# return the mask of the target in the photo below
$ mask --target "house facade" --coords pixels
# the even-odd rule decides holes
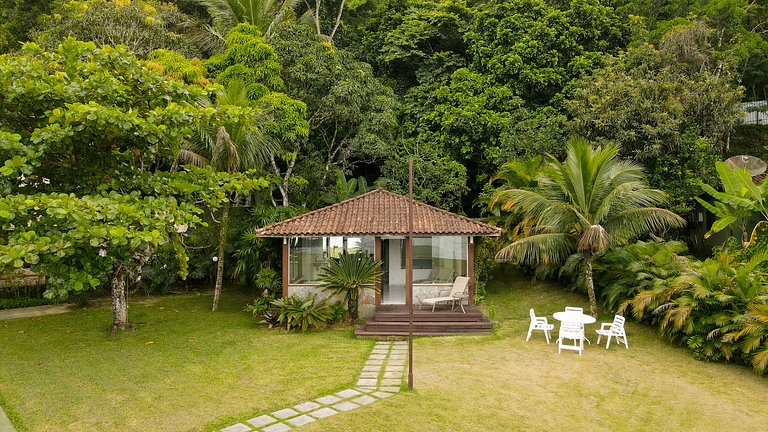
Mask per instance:
[[[450,290],[456,276],[468,276],[470,280],[468,303],[474,303],[474,238],[482,236],[499,236],[502,229],[416,201],[413,205],[413,287],[406,285],[406,268],[405,251],[409,233],[408,228],[409,198],[381,189],[376,189],[364,194],[257,230],[256,234],[263,237],[282,237],[282,272],[283,296],[313,292],[323,295],[318,277],[321,267],[344,253],[365,253],[382,262],[382,277],[377,290],[371,289],[361,295],[360,312],[362,316],[371,315],[377,305],[396,305],[419,304],[422,299],[439,296]]]

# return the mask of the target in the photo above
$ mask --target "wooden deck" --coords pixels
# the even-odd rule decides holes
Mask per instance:
[[[492,324],[478,309],[472,306],[464,306],[466,313],[462,313],[460,308],[452,311],[450,305],[438,305],[433,313],[431,307],[424,306],[421,310],[418,306],[414,306],[414,336],[435,336],[465,334],[486,334],[492,332]],[[408,336],[408,307],[404,305],[381,305],[376,308],[375,316],[356,328],[355,335],[360,336]]]

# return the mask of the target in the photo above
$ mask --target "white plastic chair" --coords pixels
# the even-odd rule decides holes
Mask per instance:
[[[579,323],[563,322],[560,327],[558,341],[558,353],[560,354],[562,349],[577,350],[581,356],[584,348],[583,341],[585,340],[583,327]],[[565,339],[573,340],[573,344],[571,345],[563,343]]]
[[[549,331],[554,330],[554,325],[548,323],[547,317],[538,317],[536,316],[533,308],[531,308],[529,312],[530,316],[530,324],[526,340],[526,342],[530,339],[531,335],[534,330],[541,330],[544,332],[548,345],[550,342],[550,338]]]
[[[584,313],[582,307],[572,307],[566,306],[565,308],[565,312],[577,312],[582,314]],[[591,344],[591,342],[588,338],[584,337],[586,341]],[[581,324],[582,329],[584,332],[584,324]]]
[[[601,323],[600,329],[596,330],[599,336],[597,342],[599,344],[602,336],[607,336],[607,340],[606,349],[608,349],[613,336],[619,344],[623,341],[625,345],[626,349],[628,349],[628,343],[624,327],[625,321],[625,317],[616,314],[612,323]]]

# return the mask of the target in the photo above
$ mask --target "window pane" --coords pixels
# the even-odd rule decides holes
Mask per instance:
[[[289,283],[294,284],[310,283],[317,280],[317,275],[320,268],[324,263],[324,237],[295,237],[290,239],[289,248],[290,253],[289,259],[290,263],[289,270]]]
[[[428,270],[432,268],[432,237],[414,237],[413,242],[413,270],[427,269]],[[401,241],[401,268],[405,269],[406,257],[405,259],[406,253],[405,248],[408,241]],[[413,278],[418,279],[418,274]]]
[[[327,263],[329,258],[338,258],[345,250],[349,253],[363,252],[373,256],[374,252],[374,237],[353,237],[349,238],[341,237],[294,237],[289,240],[289,284],[319,284],[318,275],[321,267]]]
[[[458,276],[466,276],[467,272],[467,254],[468,238],[461,236],[440,236],[432,238],[431,259],[432,271],[431,278],[436,282],[451,282]]]
[[[346,243],[346,248],[347,252],[351,254],[358,253],[362,253],[374,256],[374,237],[350,237],[345,239]]]

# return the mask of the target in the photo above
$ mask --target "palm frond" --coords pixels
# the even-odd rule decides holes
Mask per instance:
[[[502,248],[496,255],[496,259],[500,261],[508,261],[516,263],[521,263],[529,265],[561,263],[575,251],[573,239],[567,235],[562,233],[543,233],[529,236],[514,242]]]

